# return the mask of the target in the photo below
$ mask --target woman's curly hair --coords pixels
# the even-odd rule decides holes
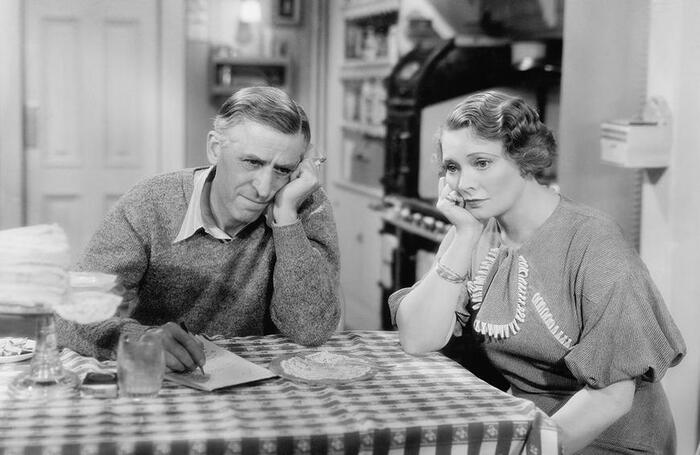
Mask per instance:
[[[505,154],[517,163],[523,176],[537,176],[553,163],[556,152],[556,141],[551,131],[542,123],[536,110],[522,99],[499,91],[476,92],[459,103],[447,118],[441,130],[457,130],[469,127],[475,136],[485,140],[498,141],[503,142]],[[438,153],[442,155],[441,145],[438,140]]]

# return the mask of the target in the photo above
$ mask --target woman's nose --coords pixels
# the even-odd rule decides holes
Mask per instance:
[[[466,192],[469,191],[474,190],[475,186],[475,181],[474,176],[472,173],[463,170],[460,174],[457,182],[458,186],[458,190]]]

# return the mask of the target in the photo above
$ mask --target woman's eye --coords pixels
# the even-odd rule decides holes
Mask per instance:
[[[489,164],[490,166],[490,161],[486,160],[478,160],[476,161],[475,162],[475,167],[482,169],[488,168]]]
[[[443,168],[446,173],[453,173],[458,171],[458,166],[452,163],[448,163],[443,165]]]

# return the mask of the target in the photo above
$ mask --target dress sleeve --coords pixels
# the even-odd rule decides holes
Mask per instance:
[[[633,378],[653,382],[660,380],[668,368],[678,364],[686,351],[684,341],[648,271],[636,252],[628,248],[621,237],[611,236],[586,249],[582,267],[576,282],[576,295],[580,296],[578,309],[581,319],[580,338],[565,358],[566,363],[573,375],[593,388],[602,388],[619,381]]]

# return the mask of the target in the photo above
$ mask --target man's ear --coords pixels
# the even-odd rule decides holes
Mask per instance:
[[[219,134],[214,131],[209,131],[207,137],[207,156],[209,163],[213,165],[217,164],[221,151],[222,143]]]

